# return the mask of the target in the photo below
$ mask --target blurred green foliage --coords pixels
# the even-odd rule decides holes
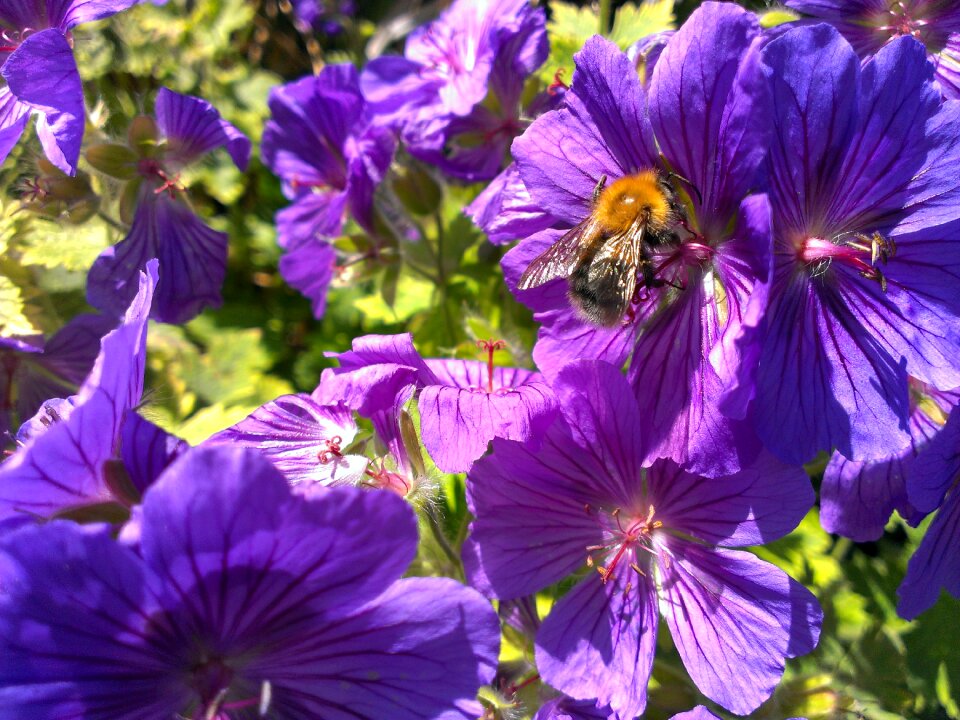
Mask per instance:
[[[230,234],[230,254],[223,306],[182,327],[151,326],[148,389],[144,414],[194,443],[243,417],[256,406],[283,393],[312,390],[329,361],[323,352],[345,350],[358,334],[411,331],[424,356],[476,357],[476,339],[503,337],[509,345],[495,357],[498,363],[528,365],[536,330],[529,312],[515,302],[503,283],[498,263],[504,251],[489,244],[460,211],[482,188],[444,185],[441,196],[419,203],[407,198],[424,238],[363,273],[343,276],[332,291],[326,317],[315,321],[308,302],[280,280],[273,216],[286,203],[276,179],[256,160],[270,87],[309,73],[323,61],[361,61],[370,38],[394,52],[402,48],[402,37],[383,33],[403,13],[422,22],[438,11],[441,4],[360,2],[360,15],[333,38],[301,33],[283,0],[171,0],[163,7],[145,3],[111,19],[79,28],[73,33],[77,59],[85,83],[89,112],[86,145],[121,140],[133,116],[149,110],[159,86],[202,96],[255,141],[254,159],[244,175],[219,151],[184,178],[197,212],[216,228]],[[788,717],[940,720],[960,717],[960,603],[947,598],[913,624],[897,618],[895,591],[922,533],[894,518],[880,542],[857,545],[824,533],[813,510],[796,533],[756,551],[811,588],[825,607],[826,621],[818,651],[790,663],[782,686],[754,718],[778,720]],[[31,182],[46,172],[36,139],[22,142],[0,172],[5,192],[0,200],[0,332],[7,334],[51,333],[85,307],[83,296],[86,272],[98,252],[122,237],[117,183],[93,171],[87,180],[99,203],[81,186],[72,186],[56,212],[29,212]],[[454,547],[463,540],[469,520],[462,477],[443,477],[433,468],[437,497],[424,502],[423,550],[413,572],[460,574],[431,531],[438,529]],[[555,1],[549,3],[552,50],[537,79],[542,89],[561,67],[572,73],[572,54],[599,28],[598,7]],[[658,0],[640,5],[614,3],[610,36],[622,47],[683,20],[699,3]],[[665,634],[660,639],[648,716],[658,720],[702,701]],[[533,656],[529,640],[512,630],[505,635],[504,665],[526,673]],[[537,603],[543,613],[566,585],[544,593]],[[401,158],[397,176],[426,171]],[[520,700],[535,704],[536,683],[520,692]],[[492,690],[486,693],[491,703],[509,703]]]

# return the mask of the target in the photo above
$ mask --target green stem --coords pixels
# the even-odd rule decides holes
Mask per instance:
[[[611,27],[612,5],[612,0],[599,0],[599,33],[606,36],[609,32]]]
[[[450,544],[443,529],[443,524],[441,519],[432,505],[428,504],[424,508],[433,536],[444,553],[451,562],[455,570],[459,576],[463,577],[462,563],[459,555]]]
[[[437,251],[436,256],[438,287],[440,293],[442,310],[445,324],[447,329],[449,344],[456,345],[456,331],[450,311],[448,299],[446,271],[444,265],[444,242],[445,236],[442,218],[439,211],[434,214],[437,232]]]

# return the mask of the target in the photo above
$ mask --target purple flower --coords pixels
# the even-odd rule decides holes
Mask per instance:
[[[523,118],[540,113],[559,101],[560,96],[541,95],[534,101],[543,107],[523,109],[521,101],[526,79],[543,64],[549,52],[544,9],[526,4],[518,6],[514,2],[513,7],[499,10],[493,5],[490,10],[501,13],[490,21],[490,45],[494,50],[494,59],[488,78],[489,100],[475,104],[467,114],[454,112],[436,115],[425,113],[402,124],[402,138],[407,149],[414,157],[438,167],[449,176],[467,182],[485,181],[494,178],[501,169],[511,142],[529,123]]]
[[[309,29],[329,35],[336,35],[343,30],[342,19],[355,15],[356,9],[356,3],[352,0],[293,0],[294,15],[299,23]]]
[[[617,716],[611,713],[609,708],[601,709],[597,708],[595,702],[574,700],[565,697],[561,697],[545,702],[533,717],[533,720],[617,720]]]
[[[73,395],[90,371],[99,350],[101,337],[112,328],[114,321],[103,316],[84,314],[76,317],[45,342],[41,337],[18,337],[0,338],[0,436],[9,433],[17,422],[25,422],[37,412],[44,401]]]
[[[463,472],[486,451],[488,444],[495,436],[525,442],[537,439],[552,421],[556,411],[556,400],[540,374],[526,369],[494,367],[493,360],[496,343],[487,343],[488,362],[464,360],[422,359],[414,347],[410,334],[389,336],[366,336],[353,340],[352,351],[331,355],[339,360],[339,369],[325,370],[318,391],[323,403],[341,402],[368,417],[406,401],[416,391],[424,446],[442,472]]]
[[[769,161],[774,212],[775,268],[767,313],[768,335],[759,359],[756,405],[757,429],[768,448],[789,462],[805,462],[818,451],[834,447],[847,458],[858,461],[886,457],[910,445],[908,375],[940,391],[960,387],[960,246],[956,241],[960,201],[955,169],[960,159],[960,102],[942,101],[921,45],[911,38],[894,39],[862,66],[850,45],[829,25],[818,25],[789,31],[765,47],[764,61],[773,93],[775,135]]]
[[[307,394],[282,396],[262,406],[241,422],[216,434],[207,440],[207,444],[230,444],[258,449],[292,485],[319,483],[326,486],[358,483],[363,477],[369,461],[360,455],[345,455],[341,451],[352,443],[357,433],[357,427],[350,410],[341,405],[321,405]]]
[[[151,319],[178,324],[190,320],[206,307],[218,307],[221,302],[220,290],[226,273],[227,235],[209,228],[193,211],[182,196],[184,190],[179,181],[180,171],[216,148],[224,147],[238,168],[245,169],[250,154],[250,141],[232,125],[221,118],[217,110],[207,101],[161,88],[157,95],[155,109],[156,124],[144,119],[151,129],[160,133],[133,149],[140,155],[131,171],[134,178],[125,192],[137,200],[132,225],[126,238],[100,255],[91,268],[88,278],[87,299],[94,306],[119,317],[137,292],[139,277],[149,259],[159,259],[160,277],[151,311]]]
[[[468,720],[480,714],[474,693],[495,674],[499,637],[495,612],[477,593],[447,578],[399,578],[416,553],[417,531],[413,510],[393,495],[340,487],[307,499],[292,493],[284,479],[256,452],[238,448],[195,448],[169,468],[144,497],[138,554],[111,539],[108,533],[60,521],[16,531],[0,540],[0,577],[5,591],[0,599],[0,712],[6,716],[58,720],[69,717],[152,720],[250,717],[413,720],[423,718]]]
[[[65,2],[27,2],[11,0],[0,5],[0,73],[7,84],[0,89],[0,164],[4,161],[22,134],[31,113],[38,113],[37,133],[47,158],[58,168],[69,175],[75,175],[80,153],[85,117],[81,79],[73,56],[70,30],[78,25],[108,17],[135,4],[138,0],[69,0]]]
[[[157,279],[156,264],[153,260],[141,276],[139,292],[118,327],[105,336],[92,370],[77,393],[66,403],[44,407],[30,425],[30,438],[12,456],[0,465],[0,519],[37,517],[46,518],[62,513],[99,507],[128,506],[137,500],[137,495],[180,450],[175,441],[168,446],[165,433],[143,420],[132,421],[143,390],[147,319]],[[122,457],[127,457],[132,471],[123,469]],[[155,454],[158,442],[164,455],[158,460]]]
[[[900,36],[911,36],[922,42],[934,69],[935,77],[945,97],[956,99],[960,98],[960,7],[950,0],[787,0],[786,5],[806,14],[833,24],[846,38],[860,57],[864,58],[878,51],[887,43]]]
[[[935,436],[913,462],[907,480],[907,498],[922,513],[937,511],[918,548],[909,561],[906,574],[898,592],[899,597],[898,612],[904,618],[913,619],[934,605],[943,589],[955,597],[960,597],[960,553],[957,548],[960,541],[960,492],[958,492],[957,479],[960,474],[960,409],[954,408],[941,432]]]
[[[891,513],[895,510],[912,525],[918,524],[926,514],[913,507],[907,497],[907,487],[916,464],[914,460],[941,430],[951,410],[960,400],[960,393],[937,391],[911,378],[910,385],[910,414],[909,421],[910,445],[886,458],[860,462],[847,459],[838,452],[834,452],[825,470],[821,490],[821,522],[826,530],[862,542],[880,539]]]
[[[641,83],[632,61],[609,41],[593,37],[575,58],[576,70],[563,108],[541,116],[512,146],[523,187],[535,205],[553,218],[553,227],[530,236],[504,257],[506,281],[513,287],[534,259],[594,212],[594,193],[604,177],[608,186],[657,173],[690,208],[687,218],[678,217],[670,230],[674,241],[653,252],[650,268],[657,282],[639,286],[622,324],[600,328],[571,305],[564,275],[532,290],[518,291],[518,297],[537,311],[535,318],[542,324],[533,357],[548,378],[576,357],[592,357],[621,365],[632,351],[631,383],[643,406],[652,457],[669,457],[707,475],[726,474],[738,470],[748,437],[731,418],[743,419],[752,390],[758,326],[765,306],[770,269],[770,209],[765,195],[745,196],[762,182],[760,172],[769,137],[768,96],[759,68],[756,41],[760,33],[756,17],[733,4],[705,2],[670,40],[655,66],[647,90]],[[533,227],[544,221],[530,214]]]
[[[262,144],[263,162],[282,180],[284,192],[294,203],[277,214],[278,243],[286,252],[280,263],[281,276],[312,301],[315,317],[322,317],[325,309],[327,289],[333,274],[335,254],[329,240],[341,234],[347,212],[370,234],[376,234],[374,215],[374,192],[384,177],[393,159],[396,142],[391,132],[372,123],[371,113],[360,92],[357,71],[351,64],[327,65],[316,77],[309,77],[272,89],[269,100],[271,118],[265,126]]]
[[[766,543],[790,533],[811,506],[815,497],[805,474],[765,454],[738,474],[712,480],[688,473],[666,459],[646,468],[640,408],[621,373],[604,362],[581,361],[561,370],[554,385],[564,420],[555,423],[536,452],[514,442],[494,440],[493,453],[475,464],[468,475],[468,498],[475,517],[463,556],[470,582],[486,593],[504,599],[526,595],[556,583],[586,565],[594,568],[553,607],[536,638],[536,663],[543,680],[574,699],[594,699],[624,717],[634,717],[644,710],[657,632],[659,606],[687,670],[703,694],[735,713],[748,714],[769,697],[783,673],[785,659],[810,652],[817,643],[822,614],[812,594],[775,567],[733,547]]]

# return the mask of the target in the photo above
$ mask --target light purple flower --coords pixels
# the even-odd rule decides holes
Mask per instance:
[[[417,527],[413,510],[393,495],[339,487],[307,499],[292,493],[285,480],[257,452],[239,448],[196,448],[170,466],[143,498],[138,555],[100,530],[59,522],[19,530],[0,539],[0,607],[0,715],[48,720],[71,718],[139,720],[269,717],[286,720],[320,717],[331,720],[468,720],[480,715],[474,693],[495,674],[499,637],[495,612],[479,594],[447,578],[399,578],[416,553]]]
[[[343,454],[342,450],[352,443],[358,431],[351,411],[342,405],[321,405],[307,394],[282,396],[262,406],[241,422],[216,434],[207,440],[205,444],[230,444],[258,449],[292,485],[319,483],[325,486],[358,483],[363,477],[369,461],[364,456]]]
[[[227,252],[227,234],[212,229],[196,216],[183,196],[184,189],[179,182],[180,171],[216,148],[224,147],[238,168],[245,169],[249,158],[250,141],[231,124],[222,119],[218,111],[207,101],[161,88],[157,95],[155,107],[156,127],[160,134],[156,143],[134,149],[141,154],[136,166],[136,178],[126,192],[136,193],[136,207],[131,228],[126,238],[100,255],[91,268],[88,278],[87,299],[94,306],[119,317],[137,292],[139,276],[150,259],[159,259],[160,276],[151,311],[151,319],[178,324],[190,320],[206,307],[218,307],[222,301],[220,292],[226,272]]]
[[[604,176],[607,183],[651,169],[669,178],[660,153],[676,176],[670,181],[678,197],[687,199],[691,216],[676,227],[677,243],[653,252],[654,272],[663,285],[640,292],[620,327],[599,327],[582,317],[567,298],[568,281],[564,278],[518,294],[542,324],[534,354],[538,366],[549,378],[574,358],[599,358],[620,366],[632,352],[630,379],[645,414],[651,457],[668,457],[698,472],[713,475],[735,472],[748,454],[749,435],[740,424],[750,400],[759,324],[765,307],[771,262],[770,207],[765,195],[747,195],[762,184],[762,164],[769,137],[768,94],[759,68],[757,44],[760,32],[756,17],[733,4],[705,2],[670,40],[654,68],[647,89],[641,83],[632,61],[610,42],[594,36],[575,57],[576,69],[562,108],[539,117],[512,147],[524,190],[536,206],[553,218],[553,227],[528,237],[504,258],[503,268],[511,288],[534,259],[592,212],[594,191]],[[528,211],[527,230],[544,222]]]
[[[910,445],[908,375],[940,391],[960,387],[960,245],[957,241],[960,194],[955,171],[960,158],[960,101],[942,101],[922,46],[910,37],[893,40],[862,66],[850,45],[828,24],[791,30],[765,47],[764,62],[773,94],[775,134],[769,161],[774,212],[775,268],[766,320],[769,328],[756,379],[756,426],[767,447],[789,462],[805,462],[820,450],[835,448],[847,458],[860,461],[888,456]]]
[[[18,337],[0,338],[0,435],[8,434],[18,423],[25,422],[37,412],[44,401],[54,398],[62,398],[75,393],[91,369],[100,347],[100,340],[115,324],[113,320],[103,316],[84,314],[76,317],[45,342],[42,337]]]
[[[536,637],[536,662],[543,680],[573,698],[607,704],[622,717],[633,718],[645,709],[660,608],[684,665],[702,693],[734,713],[748,714],[769,697],[783,673],[785,659],[810,652],[817,643],[822,614],[814,596],[776,567],[734,547],[766,543],[790,533],[811,506],[815,497],[805,474],[764,454],[738,474],[712,480],[691,474],[665,459],[646,469],[641,411],[621,373],[604,362],[581,361],[561,370],[554,386],[565,422],[556,422],[536,452],[514,442],[495,440],[492,454],[476,463],[468,475],[468,498],[475,517],[463,556],[470,582],[489,595],[505,599],[528,595],[564,579],[586,565],[593,568],[552,609]]]
[[[139,292],[118,327],[105,336],[92,370],[68,405],[60,405],[58,409],[70,411],[40,418],[31,424],[31,438],[0,466],[0,519],[32,517],[48,518],[60,513],[109,504],[131,505],[135,491],[118,468],[121,448],[134,442],[128,434],[137,427],[126,428],[128,419],[140,401],[143,390],[147,319],[157,279],[156,261],[152,261],[141,276]],[[146,423],[139,429],[149,433],[153,427]],[[144,473],[135,471],[135,475],[143,477]]]
[[[292,285],[312,301],[315,317],[322,317],[336,256],[329,240],[340,235],[347,213],[368,233],[375,235],[374,193],[392,162],[396,144],[393,134],[385,128],[372,124],[372,115],[360,92],[357,68],[347,64],[325,66],[317,77],[307,77],[271,90],[269,101],[271,116],[265,127],[262,144],[263,162],[282,180],[284,192],[294,203],[277,214],[278,242],[285,252],[280,264],[281,275]]]
[[[847,459],[838,452],[834,452],[825,470],[821,487],[821,523],[828,532],[840,534],[859,542],[876,540],[881,537],[891,513],[895,510],[912,525],[918,524],[926,514],[913,507],[907,497],[907,489],[915,465],[914,460],[943,428],[947,416],[960,399],[960,393],[938,391],[911,378],[910,385],[910,417],[909,421],[910,443],[906,448],[882,459],[859,462]]]
[[[899,600],[897,611],[904,618],[913,619],[934,605],[943,589],[955,597],[960,598],[960,497],[956,478],[960,477],[960,409],[954,408],[942,430],[929,443],[913,462],[907,480],[907,498],[922,513],[937,511],[918,548],[910,559],[904,579],[898,590]]]
[[[450,359],[423,359],[414,348],[410,334],[389,336],[366,336],[355,339],[351,351],[331,355],[339,360],[340,368],[324,371],[318,391],[323,403],[342,402],[367,417],[396,406],[416,393],[424,445],[442,472],[463,472],[486,451],[488,443],[496,436],[524,442],[536,440],[553,420],[557,404],[552,393],[539,373],[519,368],[494,367],[490,348],[488,362]]]
[[[935,69],[935,77],[945,97],[960,99],[960,6],[951,0],[787,0],[786,5],[807,15],[829,22],[841,32],[862,59],[878,51],[887,43],[900,36],[911,36],[924,44],[928,56]]]
[[[529,124],[527,118],[537,115],[559,102],[560,96],[542,95],[534,99],[533,107],[524,109],[521,102],[526,79],[543,64],[549,52],[544,9],[527,4],[499,7],[493,2],[489,11],[499,13],[491,19],[489,44],[493,51],[493,62],[488,78],[489,100],[475,104],[467,114],[453,112],[434,114],[425,112],[403,122],[401,136],[406,148],[414,157],[437,167],[450,177],[467,182],[489,181],[501,170],[511,142]]]
[[[85,113],[81,80],[73,54],[70,30],[78,25],[104,18],[132,7],[138,0],[69,0],[63,3],[46,0],[9,0],[0,5],[0,73],[7,84],[0,89],[0,164],[4,161],[22,134],[31,113],[37,113],[37,133],[47,158],[58,168],[69,175],[75,175],[80,152],[85,120]]]

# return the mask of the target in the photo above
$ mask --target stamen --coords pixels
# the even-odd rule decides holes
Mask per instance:
[[[588,567],[595,567],[595,561],[590,553],[607,550],[611,552],[615,551],[611,560],[605,565],[596,567],[604,585],[614,576],[616,568],[629,549],[644,550],[653,554],[657,554],[648,544],[654,530],[662,527],[662,521],[654,520],[655,508],[651,505],[645,518],[641,519],[634,518],[625,528],[621,517],[621,508],[616,508],[609,514],[616,522],[618,537],[606,545],[595,545],[586,547]],[[646,575],[636,562],[631,561],[628,566],[635,570],[641,577]]]
[[[488,370],[487,393],[494,393],[493,374],[494,367],[493,356],[496,351],[507,347],[506,341],[501,340],[478,340],[476,343],[478,348],[487,352],[487,368]]]
[[[318,461],[322,464],[327,464],[335,457],[342,457],[342,452],[341,448],[342,438],[339,436],[334,436],[324,442],[326,447],[317,454]]]
[[[817,276],[825,273],[831,262],[836,261],[844,263],[858,270],[861,276],[879,283],[883,292],[887,290],[887,280],[877,264],[886,264],[896,253],[895,241],[891,238],[887,238],[875,231],[870,237],[860,233],[852,233],[852,240],[840,241],[840,236],[834,241],[814,237],[805,239],[800,249],[799,259],[813,268],[812,275]]]
[[[563,80],[566,70],[562,67],[557,69],[554,75],[553,82],[548,86],[547,91],[550,96],[555,96],[560,89],[569,90],[569,85]]]

